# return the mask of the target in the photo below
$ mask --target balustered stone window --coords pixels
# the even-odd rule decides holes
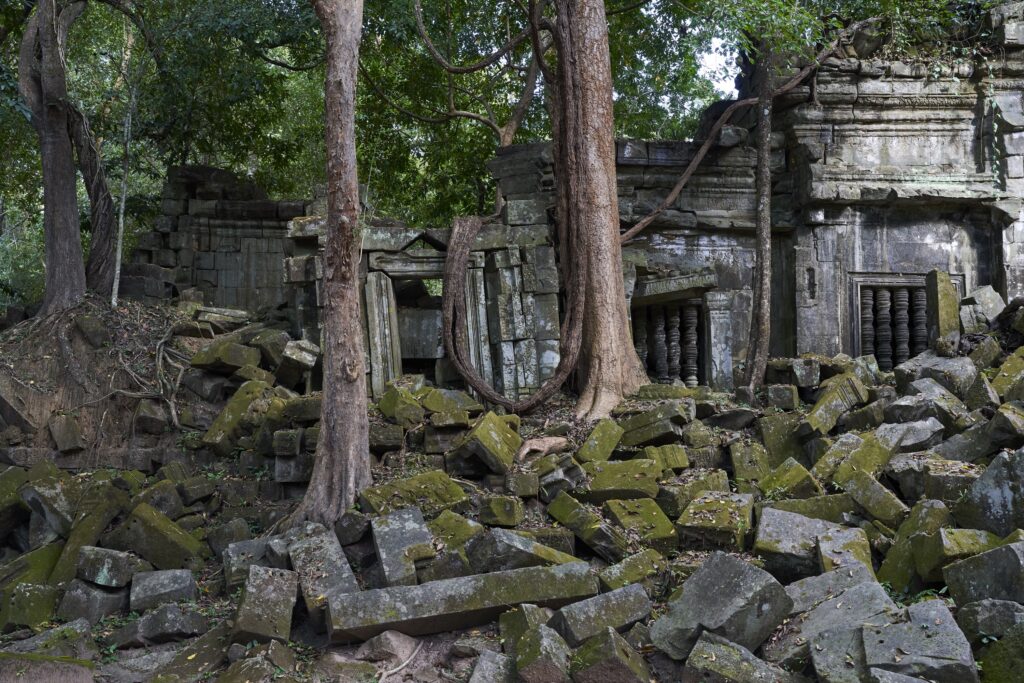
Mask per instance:
[[[851,273],[852,286],[851,297],[851,310],[854,314],[854,350],[857,355],[874,355],[880,368],[887,371],[928,349],[928,328],[930,315],[925,286],[925,276],[921,274],[877,274]],[[962,297],[964,283],[962,275],[953,277],[953,281]]]
[[[703,300],[699,299],[688,299],[632,307],[633,338],[636,350],[650,377],[658,382],[667,383],[679,380],[692,387],[707,383],[704,362],[706,348]]]

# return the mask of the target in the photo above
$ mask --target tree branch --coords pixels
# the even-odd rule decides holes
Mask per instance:
[[[461,74],[477,72],[494,64],[506,54],[529,38],[530,30],[525,29],[510,41],[493,53],[470,65],[462,66],[451,64],[438,50],[427,33],[420,0],[413,0],[417,31],[435,62],[448,72],[454,74]]]
[[[684,187],[715,143],[718,134],[734,113],[740,109],[757,104],[758,98],[752,97],[733,102],[720,116],[712,127],[703,143],[685,169],[675,185],[659,206],[620,236],[620,243],[625,243],[634,237],[651,224],[655,219],[675,202]],[[795,89],[808,75],[817,70],[821,63],[837,49],[842,41],[866,26],[880,21],[881,17],[873,17],[855,23],[844,29],[823,49],[819,52],[811,63],[801,69],[793,78],[771,93],[772,100]]]

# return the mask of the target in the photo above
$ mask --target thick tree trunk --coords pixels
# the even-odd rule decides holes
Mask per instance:
[[[363,341],[360,327],[358,266],[360,255],[359,202],[355,146],[355,90],[363,5],[362,0],[312,0],[327,40],[326,113],[328,164],[328,219],[324,257],[324,375],[320,432],[313,474],[305,496],[292,521],[310,520],[332,525],[355,502],[357,493],[371,483]]]
[[[85,295],[86,281],[81,244],[76,192],[76,175],[73,152],[69,131],[66,76],[62,47],[68,29],[84,7],[84,3],[58,4],[57,0],[42,0],[26,29],[19,57],[19,86],[32,114],[32,122],[39,138],[43,173],[44,223],[46,270],[45,293],[41,313],[46,314],[66,309],[78,303]]]
[[[585,300],[583,318],[583,338],[578,370],[580,392],[576,410],[579,416],[592,420],[604,417],[623,399],[648,381],[634,348],[623,282],[616,181],[612,86],[607,27],[603,0],[556,0],[558,65],[556,149],[562,260],[571,259],[573,268],[585,268]]]
[[[773,72],[771,65],[772,56],[768,44],[762,41],[756,68],[758,84],[758,123],[756,136],[757,162],[755,175],[756,185],[756,243],[753,294],[754,299],[746,366],[746,382],[751,390],[763,384],[769,353],[771,326],[771,169],[772,88]]]
[[[98,144],[92,132],[87,118],[78,108],[68,104],[69,133],[74,144],[79,170],[83,178],[90,202],[90,215],[91,235],[89,255],[86,264],[86,278],[88,288],[103,296],[110,296],[114,277],[116,231],[113,200],[107,181]]]

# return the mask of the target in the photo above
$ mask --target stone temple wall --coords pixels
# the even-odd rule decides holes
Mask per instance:
[[[239,308],[252,311],[276,307],[286,302],[287,289],[284,280],[284,264],[287,224],[290,219],[307,214],[308,204],[301,201],[270,201],[258,187],[226,171],[207,167],[188,166],[171,168],[164,187],[159,218],[153,231],[142,235],[122,280],[122,295],[149,300],[163,299],[185,289],[194,288],[202,292],[205,303],[218,307]]]

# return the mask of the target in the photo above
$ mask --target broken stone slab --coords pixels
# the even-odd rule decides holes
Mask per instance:
[[[956,288],[947,272],[932,269],[925,277],[925,287],[929,314],[928,321],[928,338],[930,348],[935,349],[947,348],[955,351],[959,342],[960,334],[959,307],[959,299]]]
[[[868,680],[868,671],[865,663],[862,627],[841,627],[816,633],[810,641],[809,649],[814,672],[818,679],[827,683],[860,683]]]
[[[206,540],[216,558],[221,559],[226,549],[232,544],[243,541],[251,540],[252,533],[247,521],[237,516],[229,522],[215,526],[210,529]]]
[[[49,432],[55,443],[58,451],[63,454],[70,454],[79,452],[85,449],[86,445],[77,420],[74,416],[59,414],[51,418],[48,424]]]
[[[235,615],[233,632],[231,638],[232,642],[245,643],[254,640],[261,642],[276,640],[286,642],[290,639],[292,614],[296,601],[298,589],[298,577],[296,573],[288,570],[252,565]],[[346,595],[339,592],[338,596]]]
[[[131,504],[132,508],[144,502],[173,521],[184,515],[185,504],[177,490],[177,484],[173,481],[166,479],[155,483],[144,490],[132,499]]]
[[[665,514],[672,519],[678,518],[689,504],[699,495],[707,491],[717,491],[726,492],[730,491],[728,476],[724,470],[691,468],[670,479],[664,479],[659,482],[659,489],[655,501]],[[744,490],[740,487],[740,493],[750,493]]]
[[[823,495],[824,491],[819,483],[807,469],[793,458],[789,458],[758,481],[758,488],[769,498],[800,499]]]
[[[586,474],[570,453],[545,455],[532,461],[527,466],[538,479],[538,495],[542,501],[549,503],[561,492],[573,490],[585,480]]]
[[[558,494],[547,506],[547,514],[570,530],[585,544],[606,561],[613,564],[622,560],[628,552],[628,541],[622,532],[607,522],[599,515],[563,491]]]
[[[864,530],[859,528],[845,528],[840,531],[827,532],[817,537],[818,553],[822,572],[846,568],[856,564],[866,567],[873,574],[873,568],[870,541]]]
[[[520,640],[516,650],[516,670],[520,680],[524,683],[570,683],[569,672],[571,649],[558,633],[546,625],[538,625],[527,630]]]
[[[793,619],[764,645],[764,656],[766,660],[784,666],[790,666],[802,659],[806,660],[810,654],[808,644],[816,635],[824,631],[846,627],[859,627],[869,623],[876,624],[891,620],[899,614],[899,610],[879,583],[863,583],[852,587],[834,597],[823,601],[800,617]]]
[[[468,683],[515,683],[515,662],[513,658],[486,649],[478,658]]]
[[[488,472],[499,474],[506,474],[514,463],[516,453],[522,444],[522,439],[507,423],[491,411],[481,417],[446,456],[446,466],[449,471],[467,474],[484,474]]]
[[[861,471],[856,471],[842,483],[843,488],[866,513],[872,518],[880,521],[891,528],[897,528],[909,513],[909,508],[893,493],[874,478]]]
[[[231,455],[236,445],[236,439],[240,433],[242,422],[248,412],[251,405],[255,400],[270,390],[270,386],[266,383],[258,380],[251,380],[243,384],[227,402],[224,408],[211,425],[202,438],[202,445],[212,449],[218,456],[227,457]]]
[[[827,435],[836,425],[841,415],[858,406],[867,402],[869,398],[867,388],[854,374],[846,374],[833,379],[833,380],[801,422],[798,429],[800,435],[806,439]]]
[[[227,592],[232,592],[235,588],[243,585],[249,574],[249,567],[254,564],[269,565],[267,557],[268,540],[260,538],[232,543],[224,550],[222,557],[225,586]]]
[[[29,583],[20,583],[10,588],[10,593],[8,617],[6,626],[10,628],[19,627],[26,627],[36,632],[42,631],[47,624],[53,621],[54,614],[58,599],[59,592],[57,586],[53,585]]]
[[[364,489],[360,494],[361,507],[363,511],[379,514],[386,514],[400,509],[414,506],[419,507],[425,517],[433,517],[445,510],[459,510],[469,504],[469,498],[465,491],[443,471],[433,470],[415,476]]]
[[[466,543],[465,552],[470,567],[477,573],[485,573],[533,567],[565,564],[578,561],[575,557],[559,551],[510,531],[502,529],[493,529],[488,532],[475,535]]]
[[[274,372],[277,382],[282,386],[292,388],[299,386],[307,373],[313,370],[320,358],[320,347],[307,340],[292,340],[287,342],[282,353],[281,359]]]
[[[641,458],[652,460],[658,463],[658,464],[666,474],[681,472],[690,466],[688,451],[687,447],[677,444],[672,444],[658,447],[652,446],[645,447],[641,454]]]
[[[917,534],[911,540],[917,574],[927,583],[942,583],[942,568],[950,563],[988,551],[1002,545],[1002,540],[997,536],[989,532],[975,529],[964,529],[944,528],[930,534]]]
[[[767,463],[769,467],[775,467],[791,457],[800,461],[804,458],[803,448],[798,433],[798,428],[803,416],[799,413],[778,413],[764,416],[757,420],[758,429],[768,457]]]
[[[1024,623],[1024,605],[1013,601],[990,599],[985,599],[960,606],[957,610],[956,619],[965,636],[972,645],[980,645],[985,638],[1001,638],[1012,628],[1018,624]]]
[[[111,521],[127,507],[128,502],[127,495],[108,482],[89,484],[78,503],[78,510],[62,553],[49,577],[49,583],[58,584],[69,580],[75,576],[80,557],[80,551],[83,547],[95,545]]]
[[[141,613],[165,603],[196,600],[198,594],[198,587],[192,572],[188,570],[163,570],[161,571],[140,572],[134,575],[131,586],[131,611]]]
[[[203,544],[157,510],[144,503],[139,503],[124,522],[104,537],[103,546],[119,550],[135,552],[158,569],[175,569],[194,565],[200,562],[204,553]]]
[[[646,498],[635,500],[611,500],[604,503],[603,512],[611,521],[621,527],[629,534],[633,534],[639,537],[645,545],[666,554],[676,549],[678,545],[678,534],[672,523],[653,499]]]
[[[702,633],[711,632],[753,650],[758,648],[768,636],[790,613],[793,603],[783,587],[770,574],[733,556],[716,551],[684,583],[678,596],[669,602],[668,611],[651,624],[651,638],[654,645],[674,659],[681,660],[687,658]]]
[[[416,585],[416,562],[433,558],[436,553],[433,544],[433,537],[419,508],[411,507],[396,511],[384,516],[376,517],[371,520],[371,528],[378,560],[387,586]]]
[[[608,627],[620,632],[624,632],[634,624],[647,618],[651,611],[652,605],[645,589],[640,585],[634,584],[563,607],[556,612],[548,624],[561,635],[572,648],[578,647],[585,641],[600,634]]]
[[[624,429],[614,420],[606,418],[598,422],[577,451],[575,457],[580,463],[595,461],[607,461],[619,443],[624,433]]]
[[[32,512],[40,516],[55,533],[64,538],[68,536],[75,519],[78,503],[83,491],[77,480],[58,471],[52,475],[39,478],[33,477],[19,489],[20,498]]]
[[[717,681],[723,683],[752,683],[756,681],[770,681],[774,683],[806,683],[807,679],[795,673],[791,673],[758,658],[748,649],[713,633],[704,631],[695,644],[679,680],[684,683],[696,683],[700,681]]]
[[[570,670],[574,683],[648,683],[652,680],[651,673],[644,659],[614,628],[608,627],[585,642],[572,656]]]
[[[861,510],[854,500],[848,494],[842,493],[817,496],[803,499],[776,500],[759,503],[757,509],[759,513],[762,508],[772,508],[838,524],[844,524],[853,517],[860,516]]]
[[[754,493],[760,490],[758,483],[771,475],[772,468],[768,461],[768,454],[764,446],[754,441],[749,442],[737,441],[729,445],[729,453],[735,480],[740,493]]]
[[[1017,542],[984,552],[948,565],[943,570],[943,577],[949,588],[950,595],[959,606],[986,599],[1009,600],[1024,604],[1024,542]]]
[[[208,619],[197,611],[172,604],[166,604],[145,614],[138,620],[122,627],[108,637],[107,642],[118,649],[140,647],[182,640],[203,634],[209,630]]]
[[[644,498],[654,498],[658,492],[658,482],[662,474],[662,468],[655,460],[633,459],[626,461],[594,462],[584,464],[583,469],[590,477],[588,489],[577,492],[577,497],[588,502],[599,504],[612,499],[620,500]]]
[[[481,498],[479,518],[480,522],[489,526],[508,527],[515,527],[525,519],[525,509],[521,498],[517,496],[502,496],[485,496]]]
[[[856,562],[815,576],[811,576],[788,584],[785,588],[786,592],[794,602],[790,615],[809,611],[822,602],[835,596],[854,586],[864,583],[877,582],[873,570],[860,563]]]
[[[207,632],[181,649],[170,662],[163,666],[159,674],[150,679],[152,683],[191,683],[198,680],[227,663],[227,650],[230,643],[231,626],[229,620],[207,631]]]
[[[322,624],[324,620],[324,597],[328,591],[333,590],[341,593],[359,591],[360,587],[344,553],[336,534],[319,524],[309,524],[294,530],[288,546],[288,553],[291,565],[298,577],[298,582],[307,611],[316,623]]]
[[[1006,303],[1002,296],[989,284],[971,291],[961,302],[962,304],[979,306],[988,320],[993,322],[1006,307]]]
[[[554,613],[550,608],[539,607],[531,604],[522,604],[501,614],[498,619],[498,623],[502,646],[505,653],[514,658],[519,641],[527,631],[539,625],[547,625]]]
[[[77,619],[84,619],[95,626],[103,617],[125,611],[128,607],[128,589],[112,589],[94,585],[74,578],[67,588],[57,610],[57,616],[61,619],[67,621],[73,621]]]
[[[746,547],[753,523],[754,497],[749,494],[709,491],[701,494],[688,505],[676,522],[676,528],[681,544],[696,543],[702,545],[710,545],[742,550]]]
[[[95,679],[93,670],[95,666],[92,661],[32,654],[0,653],[0,680],[19,681],[19,680],[58,681],[62,683],[92,683]]]
[[[1001,453],[995,456],[983,474],[975,480],[955,509],[955,515],[960,525],[990,531],[1000,536],[1004,536],[1017,528],[1024,528],[1024,448],[1012,453]]]
[[[667,560],[656,550],[648,548],[602,570],[599,574],[602,590],[611,591],[633,584],[648,584],[651,580],[667,571],[669,566]]]
[[[387,630],[398,630],[409,635],[424,635],[481,625],[492,621],[510,606],[526,603],[550,607],[558,607],[597,595],[599,582],[586,563],[577,562],[551,567],[535,567],[435,581],[421,586],[400,586],[348,594],[328,593],[327,605],[332,642],[348,642],[365,640]]]
[[[663,445],[677,441],[682,432],[682,427],[694,420],[696,413],[696,404],[691,398],[667,402],[653,409],[626,419],[619,423],[624,432],[620,441],[621,445],[627,447],[638,447]]]
[[[812,475],[820,481],[832,482],[838,468],[849,459],[869,441],[874,437],[863,438],[857,434],[847,433],[841,435],[831,443],[825,451],[816,461],[811,469]],[[873,443],[868,443],[866,450],[877,451],[883,458],[886,451],[875,439]],[[872,460],[881,459],[872,457]]]
[[[925,420],[895,424],[883,424],[876,429],[874,433],[879,442],[887,449],[892,452],[918,452],[927,450],[941,443],[944,433],[944,426],[938,419],[931,417]]]
[[[111,588],[121,588],[129,585],[134,575],[140,572],[152,571],[152,567],[149,563],[129,553],[106,548],[91,546],[85,546],[80,549],[76,574],[78,578],[103,586]]]
[[[877,668],[941,683],[969,683],[978,681],[978,671],[969,642],[957,625],[949,610],[941,600],[929,600],[908,606],[905,621],[882,626],[863,626],[863,639],[866,665],[871,668]]]
[[[792,580],[818,574],[819,562],[816,539],[819,535],[843,531],[843,527],[823,520],[815,519],[773,508],[763,508],[758,524],[753,552],[764,560],[766,570],[776,577],[785,580]]]
[[[917,503],[911,510],[907,518],[898,528],[896,537],[878,572],[878,580],[889,584],[894,592],[901,593],[909,591],[913,585],[916,574],[913,553],[913,537],[918,534],[927,534],[936,532],[950,523],[950,511],[941,501],[925,500]]]
[[[192,367],[210,371],[225,375],[229,375],[247,365],[258,366],[260,361],[261,353],[259,349],[239,344],[229,338],[212,342],[194,354],[191,361]]]
[[[965,419],[969,411],[966,405],[952,393],[933,379],[928,377],[913,381],[908,388],[910,395],[901,398],[894,402],[886,409],[887,421],[896,422],[914,421],[934,417],[940,420],[947,429],[954,430]],[[896,420],[889,419],[889,415],[900,418]],[[921,403],[913,402],[916,397]]]

